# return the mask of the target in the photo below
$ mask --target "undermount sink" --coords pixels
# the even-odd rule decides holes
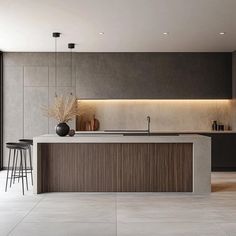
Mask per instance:
[[[119,133],[124,135],[122,136],[179,136],[179,134],[177,133],[173,133],[153,132],[149,132],[146,130],[128,130],[122,129],[120,130],[104,130],[104,132],[115,133]]]
[[[111,129],[109,130],[104,130],[104,132],[106,132],[113,133],[111,132],[118,133],[147,133],[147,130],[137,130],[133,129],[135,130],[129,129]]]
[[[146,133],[148,132],[144,133],[145,132],[141,133],[124,133],[123,136],[179,136],[179,134],[175,133],[155,133],[157,132],[153,133]]]

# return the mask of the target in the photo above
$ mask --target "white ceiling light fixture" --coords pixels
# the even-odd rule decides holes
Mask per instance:
[[[163,32],[163,35],[169,35],[169,32]]]
[[[222,35],[225,35],[225,32],[221,32],[218,34]]]
[[[99,32],[99,35],[104,35],[104,32]]]

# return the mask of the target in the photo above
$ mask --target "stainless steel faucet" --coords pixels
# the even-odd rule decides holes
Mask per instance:
[[[150,133],[150,125],[151,121],[150,116],[147,116],[147,132]]]

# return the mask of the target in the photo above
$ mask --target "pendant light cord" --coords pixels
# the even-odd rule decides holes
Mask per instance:
[[[54,57],[55,61],[55,97],[57,97],[57,38],[59,38],[61,34],[62,33],[57,32],[53,32],[52,35],[55,39],[55,53],[54,55],[55,59]]]
[[[57,39],[55,36],[55,97],[57,97]]]
[[[71,67],[71,90],[70,95],[73,96],[72,88],[73,86],[73,49],[75,48],[75,44],[73,43],[68,43],[68,48],[70,49],[70,53]]]
[[[73,57],[72,52],[72,47],[71,50],[71,88],[72,86],[73,72],[73,60],[72,55]],[[73,95],[72,90],[70,94],[71,94],[71,97]]]

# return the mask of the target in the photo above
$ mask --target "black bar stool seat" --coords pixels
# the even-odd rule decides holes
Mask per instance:
[[[29,145],[24,143],[11,142],[7,142],[9,143],[6,143],[6,147],[10,149],[27,150]]]
[[[26,143],[30,144],[32,147],[33,143],[33,140],[31,139],[19,139],[19,142]]]

